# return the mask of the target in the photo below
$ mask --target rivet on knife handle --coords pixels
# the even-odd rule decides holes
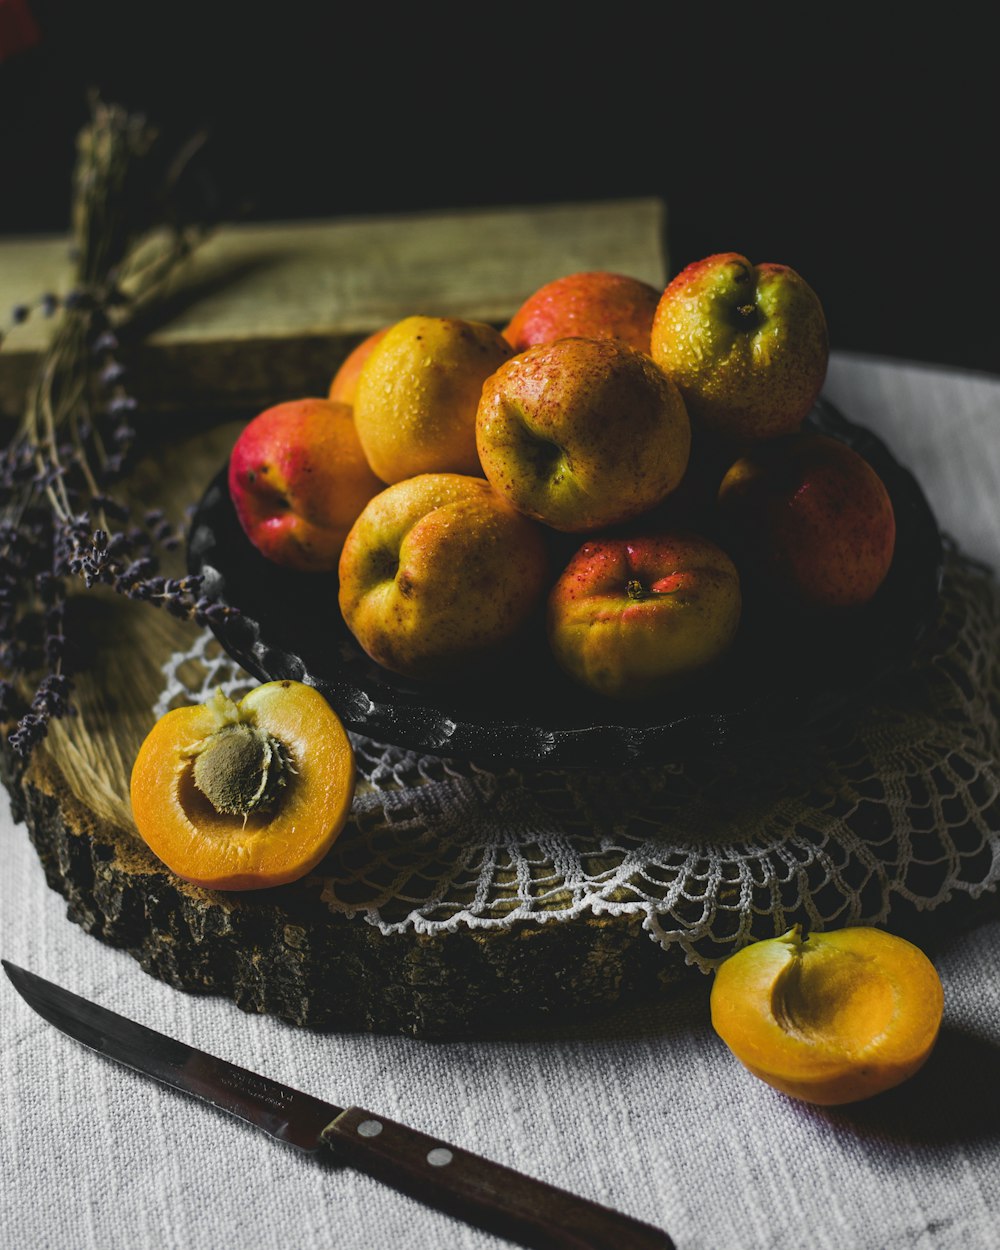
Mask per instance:
[[[428,1204],[536,1250],[675,1250],[673,1241],[662,1231],[627,1216],[358,1107],[348,1107],[322,1133],[339,1158]]]

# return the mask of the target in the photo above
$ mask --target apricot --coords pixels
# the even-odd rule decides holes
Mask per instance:
[[[718,513],[724,538],[738,565],[760,590],[804,607],[823,610],[856,608],[872,600],[890,571],[894,554],[896,529],[894,509],[884,482],[860,453],[836,439],[811,431],[803,431],[757,444],[728,468],[718,488]]]
[[[633,276],[604,271],[587,271],[563,276],[544,284],[525,299],[502,332],[517,352],[567,336],[594,338],[619,338],[637,350],[649,353],[653,320],[662,291]]]
[[[373,349],[390,328],[386,326],[370,334],[351,350],[336,371],[331,381],[328,393],[328,400],[344,402],[353,406],[357,387],[357,381],[362,367]]]
[[[131,774],[131,805],[138,832],[156,856],[178,877],[204,887],[219,890],[247,890],[277,886],[301,878],[320,862],[344,827],[353,801],[356,775],[354,751],[343,725],[325,698],[310,685],[287,680],[260,684],[237,705],[220,691],[207,703],[171,710],[157,721],[139,749]]]
[[[413,315],[393,324],[370,352],[358,375],[353,412],[358,438],[373,472],[387,485],[428,472],[449,472],[471,475],[480,474],[475,428],[476,412],[484,382],[514,351],[493,325],[464,319]]]
[[[754,264],[737,252],[717,253],[689,264],[672,279],[662,293],[652,322],[649,351],[655,361],[680,389],[695,427],[738,445],[797,431],[818,397],[826,375],[829,355],[829,336],[824,310],[817,294],[795,270],[784,264]]]
[[[741,593],[738,572],[724,550],[695,532],[673,531],[665,534],[594,538],[582,544],[548,594],[547,625],[550,648],[561,668],[583,686],[608,697],[637,700],[662,698],[718,663],[733,643],[741,616]]]
[[[364,651],[386,669],[414,679],[451,679],[485,669],[517,641],[542,601],[548,580],[548,557],[541,527],[511,507],[483,478],[453,474],[423,474],[388,487],[367,504],[346,539],[339,566],[339,605],[346,625]]]
[[[484,383],[477,410],[475,434],[482,471],[495,489],[520,511],[562,532],[592,532],[636,518],[661,503],[680,484],[689,461],[691,426],[680,392],[646,354],[617,339],[569,337],[527,349],[500,366]]]
[[[371,472],[354,427],[350,405],[318,398],[305,398],[276,404],[253,418],[244,428],[229,455],[228,489],[241,526],[251,543],[271,562],[303,572],[329,572],[335,570],[345,535],[366,503],[383,487],[381,481]]]
[[[909,941],[879,929],[858,926],[804,936],[798,924],[782,936],[752,943],[725,960],[716,971],[711,992],[711,1018],[714,1029],[736,1057],[754,1076],[794,1098],[821,1105],[837,1105],[862,1100],[898,1085],[916,1073],[930,1055],[939,1031],[943,1008],[943,989],[937,971],[924,953]]]

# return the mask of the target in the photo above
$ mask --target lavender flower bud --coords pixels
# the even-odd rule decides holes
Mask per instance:
[[[105,330],[95,339],[92,350],[95,355],[107,352],[113,352],[119,349],[119,340],[112,330]]]
[[[103,386],[108,387],[119,382],[126,376],[127,370],[123,364],[116,360],[112,360],[99,372],[99,381]]]

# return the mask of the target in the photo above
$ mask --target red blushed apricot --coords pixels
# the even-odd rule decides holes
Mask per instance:
[[[609,338],[621,339],[637,350],[649,353],[653,319],[662,291],[632,276],[603,271],[591,271],[570,274],[548,282],[530,295],[517,310],[503,331],[503,335],[517,352],[564,337]]]
[[[943,988],[933,964],[916,945],[882,930],[858,926],[803,937],[798,924],[783,936],[753,943],[724,961],[716,971],[711,993],[712,1026],[740,1062],[759,1079],[790,1096],[819,1105],[838,1105],[862,1100],[896,1086],[915,1074],[929,1057],[939,1032],[943,1008]]]
[[[810,609],[829,610],[858,608],[872,599],[890,571],[895,548],[896,526],[892,502],[884,483],[867,461],[854,449],[826,435],[803,431],[757,444],[728,468],[718,488],[718,514],[725,540],[740,568],[760,589]]]
[[[740,620],[742,604],[738,572],[727,555],[711,541],[693,532],[676,531],[664,534],[590,540],[581,545],[550,591],[547,606],[547,629],[550,648],[558,664],[572,679],[603,696],[644,701],[664,697],[717,665],[733,644]]]
[[[247,890],[277,886],[296,880],[313,869],[326,854],[346,823],[355,790],[356,771],[353,749],[344,727],[324,697],[312,687],[291,680],[258,685],[237,705],[219,692],[207,703],[170,711],[158,720],[140,748],[131,775],[131,806],[138,832],[156,856],[178,877],[203,887],[220,890]]]
[[[369,467],[355,429],[350,404],[318,398],[305,398],[276,404],[251,420],[238,437],[230,456],[228,474],[229,493],[244,533],[262,555],[277,564],[306,573],[334,571],[346,534],[367,501],[383,487]]]

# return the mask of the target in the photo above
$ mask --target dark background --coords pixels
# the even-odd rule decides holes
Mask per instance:
[[[822,7],[802,6],[796,22],[769,20],[767,7],[703,10],[668,4],[518,8],[477,5],[355,9],[326,4],[217,5],[0,0],[0,7],[28,9],[41,37],[35,45],[0,61],[0,233],[65,230],[74,135],[85,118],[87,88],[148,113],[169,138],[205,127],[211,137],[202,154],[203,189],[222,216],[264,220],[659,195],[667,202],[670,272],[713,251],[731,250],[796,267],[823,300],[834,347],[1000,373],[1000,320],[996,312],[996,78],[986,35],[947,12],[888,31],[852,23]]]

